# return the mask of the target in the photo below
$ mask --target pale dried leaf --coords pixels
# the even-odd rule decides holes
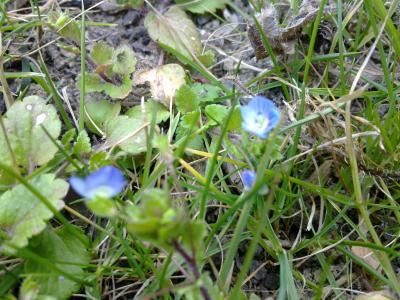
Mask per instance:
[[[378,260],[375,257],[372,250],[368,248],[359,246],[353,246],[352,248],[351,246],[351,251],[357,256],[362,259],[372,267],[372,268],[377,269],[379,268],[380,264]]]
[[[355,297],[355,300],[391,300],[392,298],[384,294],[384,292],[374,292],[363,295],[362,295]]]
[[[150,83],[152,97],[156,100],[161,102],[168,107],[170,106],[170,102],[174,99],[176,92],[179,88],[185,84],[185,71],[180,65],[176,64],[168,64],[157,68],[152,69],[148,71],[143,72],[139,74],[135,77],[135,84],[143,84],[146,82]]]

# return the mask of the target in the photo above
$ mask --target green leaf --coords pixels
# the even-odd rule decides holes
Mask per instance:
[[[156,124],[158,124],[162,122],[164,122],[169,119],[170,115],[169,111],[167,110],[165,106],[158,102],[153,100],[150,100],[144,103],[144,107],[141,106],[143,105],[138,105],[133,107],[126,112],[126,115],[134,119],[138,118],[142,119],[144,114],[146,115],[146,119],[150,122],[154,109],[156,112]],[[144,113],[143,111],[144,108]]]
[[[192,130],[192,131],[198,128],[198,121],[200,117],[200,115],[198,111],[195,111],[191,112],[182,117],[182,120],[180,124],[182,127],[188,130]],[[195,124],[194,126],[192,125]]]
[[[46,226],[46,221],[53,217],[53,213],[23,185],[19,184],[14,187],[0,196],[0,231],[4,233],[7,237],[0,247],[0,251],[8,253],[15,253],[15,247],[20,248],[25,247],[28,243],[28,239],[35,235],[39,234]],[[64,205],[63,199],[68,191],[68,184],[64,180],[58,179],[52,174],[43,174],[28,181],[57,209],[60,210]]]
[[[81,239],[74,235],[64,228],[60,229],[49,229],[43,232],[41,235],[34,239],[32,249],[35,253],[39,253],[60,269],[74,277],[83,279],[84,274],[83,265],[87,265],[90,261],[90,257],[87,249],[87,245],[81,241],[88,238],[81,232]],[[28,281],[31,285],[33,281],[38,289],[39,297],[52,297],[55,299],[68,299],[72,294],[80,289],[80,284],[62,276],[55,270],[32,260],[27,260],[25,270],[28,275],[23,284],[24,287]]]
[[[176,0],[174,1],[178,4],[184,4],[183,7],[187,10],[193,13],[201,14],[206,13],[215,13],[216,9],[224,9],[228,1],[226,0],[195,0],[197,1],[189,0]]]
[[[186,137],[191,134],[197,129],[198,129],[198,122],[200,115],[199,111],[194,111],[189,113],[182,117],[182,119],[177,128],[176,133],[176,141],[178,141]],[[204,144],[203,139],[201,135],[197,135],[190,139],[187,144],[186,147],[198,150],[200,150],[204,149]],[[195,124],[195,126],[192,125]]]
[[[54,12],[49,14],[49,24],[52,28],[56,29],[59,35],[67,39],[70,39],[78,43],[80,42],[80,37],[81,33],[79,25],[77,21],[71,19],[66,13],[62,12],[62,13],[58,12]]]
[[[216,104],[212,104],[207,106],[206,105],[205,112],[209,119],[214,121],[221,126],[224,122],[228,114],[228,108],[222,105]],[[237,130],[241,128],[241,115],[239,106],[235,107],[235,108],[228,125],[228,130],[233,131],[233,130]]]
[[[183,85],[176,93],[176,98],[175,103],[179,111],[183,114],[191,112],[197,109],[198,109],[200,102],[196,93],[192,90],[190,86],[186,85]]]
[[[71,144],[73,141],[75,137],[76,133],[76,129],[74,128],[71,129],[64,133],[61,139],[61,144],[64,146],[64,150],[68,150],[71,148]]]
[[[198,96],[201,102],[212,102],[217,98],[219,97],[222,92],[222,91],[219,87],[209,84],[208,84],[195,83],[190,86],[193,90]]]
[[[100,134],[96,128],[97,127],[102,130],[104,130],[104,125],[107,120],[115,117],[119,115],[122,106],[118,103],[113,104],[104,99],[99,101],[91,101],[87,102],[85,106],[87,113],[89,117],[86,116],[86,123],[89,129],[96,134]]]
[[[132,48],[127,45],[122,45],[115,49],[112,56],[112,71],[117,74],[129,74],[135,71],[136,61],[135,55],[132,49]]]
[[[85,90],[87,93],[94,92],[102,92],[104,89],[104,83],[102,83],[102,81],[100,77],[97,73],[86,73],[85,76]],[[81,75],[80,73],[77,77],[76,82],[76,87],[80,90]]]
[[[106,44],[105,42],[101,41],[94,44],[92,49],[90,53],[90,57],[94,60],[93,61],[99,65],[107,65],[111,63],[112,61],[114,49]]]
[[[94,154],[93,154],[89,160],[89,171],[92,172],[97,170],[100,169],[100,168],[111,164],[111,162],[106,152],[98,152]]]
[[[81,154],[86,154],[91,152],[91,144],[90,139],[86,131],[82,130],[79,134],[73,148],[73,153],[76,154],[80,155]]]
[[[144,24],[148,31],[151,38],[155,41],[160,42],[176,50],[176,51],[189,58],[200,55],[201,51],[201,43],[200,36],[195,25],[188,17],[185,12],[176,6],[172,6],[165,14],[161,15],[151,12],[145,18]]]
[[[128,96],[132,89],[132,86],[133,82],[131,78],[130,74],[127,74],[123,77],[121,85],[115,85],[111,83],[108,83],[108,82],[104,84],[104,90],[111,98],[118,99],[122,99]]]
[[[127,6],[125,7],[136,8],[141,8],[143,6],[144,2],[144,0],[117,0],[117,4]]]
[[[43,165],[51,160],[57,152],[57,148],[46,134],[41,126],[45,127],[49,134],[56,140],[61,133],[61,123],[55,109],[52,105],[48,105],[44,100],[36,96],[31,96],[26,98],[21,102],[15,102],[7,112],[4,118],[4,123],[12,151],[18,164],[24,167]],[[0,129],[0,160],[7,165],[12,165],[12,159],[3,133]]]
[[[85,201],[85,203],[90,210],[98,216],[103,217],[112,217],[116,215],[117,211],[116,205],[114,201],[112,199],[100,197],[94,197],[96,198]]]
[[[40,290],[39,284],[32,278],[26,278],[21,286],[19,296],[20,299],[28,299],[28,300],[32,299],[33,300],[38,299],[39,294]]]
[[[107,148],[110,147],[119,146],[123,150],[131,154],[137,154],[141,153],[146,152],[147,148],[145,130],[143,126],[144,122],[143,118],[140,119],[136,118],[134,119],[127,116],[118,116],[113,119],[109,120],[106,125],[106,132],[107,140],[104,146]]]
[[[210,50],[207,50],[205,53],[199,56],[199,59],[204,66],[207,67],[211,66],[215,61],[215,55],[214,51]]]

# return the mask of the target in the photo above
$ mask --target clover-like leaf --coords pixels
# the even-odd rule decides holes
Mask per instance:
[[[130,47],[126,45],[122,45],[113,51],[112,60],[112,71],[117,74],[129,74],[135,71],[136,61],[135,55],[131,47]]]
[[[164,122],[169,119],[170,115],[169,111],[167,110],[165,106],[158,102],[151,100],[148,101],[144,103],[144,107],[141,106],[143,105],[138,105],[131,108],[126,112],[126,115],[134,119],[138,118],[142,118],[144,114],[146,115],[146,119],[150,122],[151,119],[154,111],[156,112],[156,124],[158,124],[162,122]]]
[[[90,53],[90,57],[92,58],[94,62],[100,65],[106,65],[111,63],[112,61],[114,49],[112,47],[108,46],[108,44],[102,41],[101,41],[94,44],[92,49]]]
[[[25,247],[28,243],[28,239],[35,235],[39,234],[46,226],[46,221],[53,217],[53,213],[33,194],[24,185],[20,184],[14,187],[0,196],[0,230],[5,238],[0,245],[0,251],[8,253],[14,253],[16,248],[20,248]],[[60,210],[64,205],[63,199],[68,191],[68,184],[64,180],[58,179],[52,174],[43,174],[30,180],[29,183],[35,187],[49,202],[55,209]]]
[[[227,0],[195,0],[197,1],[189,0],[176,0],[174,1],[178,4],[182,4],[182,7],[193,13],[201,14],[206,13],[215,13],[216,10],[225,8],[226,4],[227,4]]]
[[[56,267],[66,273],[78,279],[83,279],[84,274],[83,265],[89,264],[90,258],[87,248],[87,237],[78,230],[74,231],[79,235],[79,237],[73,234],[64,228],[59,229],[49,229],[45,231],[40,235],[34,239],[32,250],[36,253],[40,253],[40,255],[53,262]],[[68,299],[75,292],[79,291],[80,284],[60,274],[55,270],[33,260],[27,260],[25,266],[25,271],[28,277],[24,280],[23,287],[27,283],[34,283],[35,289],[41,299],[51,297],[55,299]]]
[[[135,84],[143,84],[148,81],[150,84],[152,96],[155,100],[157,100],[161,102],[168,107],[170,106],[170,102],[174,99],[176,92],[181,86],[185,84],[185,72],[181,65],[175,64],[168,64],[140,73],[135,79]]]
[[[176,50],[176,51],[189,58],[200,55],[201,51],[201,43],[200,36],[196,28],[195,24],[191,21],[183,10],[176,6],[172,6],[167,12],[162,15],[151,12],[145,18],[144,24],[148,31],[151,38],[156,41],[166,45]]]
[[[24,167],[32,166],[39,166],[44,164],[51,160],[57,151],[57,148],[51,140],[46,134],[42,127],[42,125],[55,140],[60,135],[61,127],[61,123],[55,109],[52,105],[48,105],[44,100],[36,96],[31,96],[26,98],[21,102],[16,102],[7,112],[4,118],[4,123],[8,139],[14,156],[18,164]],[[0,131],[0,161],[8,165],[12,165],[12,159],[6,139],[2,131]]]
[[[105,143],[102,148],[106,149],[112,147],[118,146],[123,150],[133,155],[141,153],[146,151],[147,149],[144,118],[131,118],[127,116],[119,116],[109,120],[106,125],[106,133],[107,139]]]

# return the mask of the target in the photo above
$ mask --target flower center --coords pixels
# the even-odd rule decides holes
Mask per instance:
[[[253,123],[254,121],[254,125],[257,129],[262,130],[266,129],[268,126],[269,122],[268,118],[264,118],[266,117],[261,114],[262,113],[257,113],[254,118]]]
[[[105,198],[109,198],[112,193],[112,189],[110,187],[106,186],[98,186],[100,187],[96,187],[95,192],[95,196],[98,197]]]

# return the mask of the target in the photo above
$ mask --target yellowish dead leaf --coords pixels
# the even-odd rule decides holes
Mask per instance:
[[[136,76],[135,80],[135,84],[143,84],[146,82],[150,83],[152,97],[156,100],[159,101],[168,107],[170,106],[170,102],[174,100],[176,92],[181,86],[185,84],[185,71],[180,65],[176,64],[167,64],[141,73]]]
[[[357,256],[362,259],[372,267],[372,268],[377,269],[379,268],[380,264],[378,260],[375,257],[372,250],[368,248],[364,247],[357,246],[353,246],[352,248],[351,246],[351,251]]]
[[[384,292],[374,292],[363,295],[362,295],[355,297],[355,300],[392,300],[392,298],[384,294]]]

